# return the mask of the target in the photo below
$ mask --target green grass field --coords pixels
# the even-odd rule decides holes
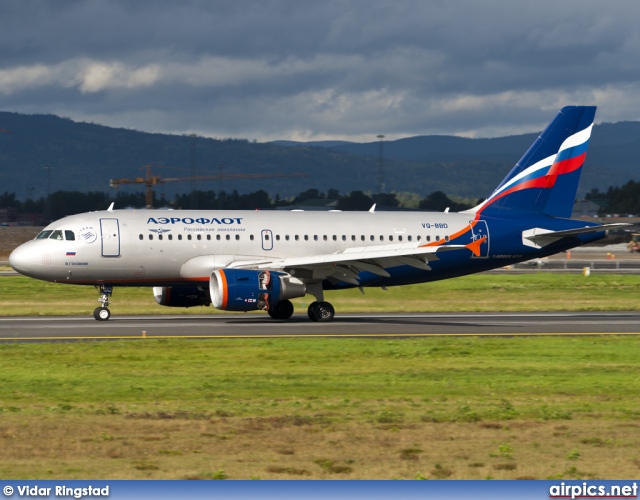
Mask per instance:
[[[640,337],[573,337],[346,339],[131,340],[123,341],[0,345],[0,477],[7,479],[440,479],[582,479],[635,477],[640,469]],[[424,285],[370,291],[364,298],[357,290],[330,294],[337,311],[637,310],[640,296],[640,276],[540,275],[480,275]],[[0,314],[91,314],[97,294],[90,288],[50,284],[19,277],[0,278]],[[180,312],[154,303],[150,289],[116,289],[113,314]],[[213,309],[189,309],[198,313]]]
[[[326,298],[333,303],[338,314],[342,312],[467,312],[492,311],[585,311],[638,310],[640,306],[640,275],[595,275],[539,273],[522,275],[492,274],[487,273],[430,283],[390,288],[386,291],[377,288],[365,289],[365,296],[355,289],[327,293]],[[97,305],[98,293],[93,287],[58,284],[39,281],[20,276],[0,277],[0,315],[90,315]],[[212,308],[167,308],[155,304],[151,288],[115,288],[111,309],[113,314],[189,314],[218,313]],[[297,312],[305,312],[311,297],[293,300]]]
[[[611,338],[412,339],[402,340],[328,339],[225,340],[212,341],[150,340],[61,344],[0,345],[0,438],[4,459],[0,464],[1,478],[225,478],[236,479],[319,478],[398,479],[431,478],[627,478],[636,474],[640,465],[639,338]]]

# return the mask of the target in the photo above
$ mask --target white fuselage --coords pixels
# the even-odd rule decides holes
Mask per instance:
[[[81,284],[111,283],[117,285],[157,285],[209,279],[212,270],[226,267],[234,262],[331,254],[350,248],[374,247],[379,245],[416,248],[420,246],[444,244],[469,227],[474,215],[436,212],[356,212],[214,211],[118,210],[87,213],[64,218],[49,225],[45,230],[60,231],[64,239],[36,239],[23,245],[20,253],[12,258],[12,265],[24,274],[45,280]],[[65,231],[72,231],[74,240],[65,239]],[[470,242],[473,234],[467,235]]]

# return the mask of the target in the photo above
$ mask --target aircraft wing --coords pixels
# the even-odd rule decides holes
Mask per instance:
[[[281,270],[303,279],[341,281],[355,285],[359,285],[358,272],[368,272],[383,277],[391,276],[384,268],[407,265],[423,270],[431,270],[428,262],[438,260],[437,253],[447,251],[469,249],[466,245],[416,246],[415,242],[406,244],[380,245],[369,247],[354,247],[330,254],[322,254],[309,256],[284,258],[271,260],[237,261],[229,265],[230,268],[247,268],[277,270]]]
[[[562,238],[587,233],[599,232],[614,228],[619,228],[632,225],[628,223],[613,223],[597,226],[589,226],[581,228],[557,231],[548,230],[543,228],[533,228],[522,232],[523,245],[530,246],[540,248],[556,241]]]

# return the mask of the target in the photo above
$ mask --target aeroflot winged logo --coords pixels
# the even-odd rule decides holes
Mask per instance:
[[[93,243],[97,238],[97,233],[92,226],[86,226],[81,228],[79,232],[80,238],[78,238],[88,244]]]
[[[189,225],[194,224],[207,225],[223,225],[242,224],[243,217],[227,217],[219,219],[220,218],[211,218],[211,219],[203,217],[195,218],[187,217],[183,218],[177,217],[170,217],[172,218],[165,217],[153,218],[148,218],[147,224],[175,224],[180,223]]]

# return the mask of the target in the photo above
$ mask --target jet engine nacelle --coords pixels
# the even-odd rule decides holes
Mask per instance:
[[[197,287],[189,286],[186,287],[175,286],[171,287],[153,287],[154,297],[157,303],[164,306],[177,307],[210,306],[211,301],[207,290],[203,290]]]
[[[283,300],[299,297],[303,297],[306,293],[306,286],[299,280],[287,274],[273,271],[266,271],[231,269],[219,269],[212,273],[210,281],[210,295],[213,306],[221,310],[236,311],[267,310]]]

